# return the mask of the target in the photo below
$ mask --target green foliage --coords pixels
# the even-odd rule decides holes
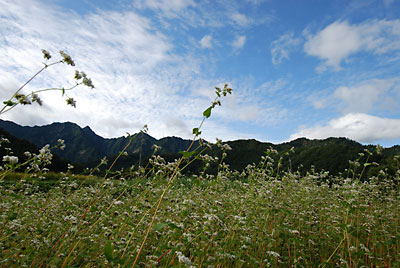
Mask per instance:
[[[356,142],[342,138],[331,138],[324,140],[308,140],[303,138],[286,143],[276,145],[269,143],[265,143],[254,140],[239,140],[226,143],[232,148],[232,152],[228,153],[224,160],[233,170],[243,171],[249,164],[258,163],[265,152],[270,147],[278,151],[278,154],[273,156],[274,160],[278,162],[282,157],[280,169],[287,171],[299,171],[304,175],[313,168],[316,172],[327,171],[332,175],[337,175],[349,168],[349,161],[357,159],[359,155],[367,150],[374,152],[375,148],[371,146],[364,146]],[[81,128],[77,125],[72,123],[54,123],[48,126],[36,127],[22,127],[12,122],[0,120],[0,127],[5,129],[20,139],[25,139],[30,141],[40,148],[49,143],[56,144],[58,138],[64,139],[67,146],[66,150],[55,149],[53,153],[72,162],[77,170],[82,170],[81,166],[95,167],[103,157],[113,158],[128,144],[129,139],[125,137],[110,139],[105,139],[95,134],[89,127]],[[116,165],[117,169],[128,168],[138,164],[141,157],[141,165],[145,166],[153,152],[153,146],[157,145],[161,147],[156,153],[169,161],[180,158],[179,152],[183,151],[190,145],[191,141],[175,137],[168,137],[157,140],[145,133],[139,133],[135,140],[131,143],[127,149],[128,156],[121,158]],[[382,154],[373,153],[365,167],[365,171],[362,175],[363,179],[378,175],[380,170],[386,170],[393,176],[397,170],[398,166],[393,160],[393,156],[400,154],[400,146],[395,146],[391,148],[380,149]],[[195,160],[184,172],[199,173],[204,167],[203,162]],[[221,157],[221,151],[216,145],[209,149],[204,152],[214,157]],[[212,163],[207,169],[210,174],[217,174],[218,164]],[[65,170],[66,161],[62,161],[49,167],[57,166],[56,171]],[[12,146],[22,148],[26,147],[26,142],[19,144],[18,139],[13,139]],[[192,148],[198,148],[201,143],[196,140]],[[285,155],[293,147],[295,152]],[[21,156],[24,151],[19,151],[17,155]],[[198,136],[202,132],[198,131],[194,135]],[[367,156],[359,161],[365,161]],[[191,155],[187,154],[186,158],[190,158]],[[372,165],[374,161],[377,165]]]
[[[185,177],[178,177],[175,184],[171,186],[157,216],[158,220],[153,226],[145,248],[138,262],[139,266],[184,267],[189,261],[193,266],[257,267],[262,264],[283,267],[302,266],[306,267],[331,266],[358,266],[377,267],[385,264],[393,268],[400,264],[398,253],[400,249],[399,216],[400,199],[399,190],[392,180],[371,181],[367,183],[360,183],[355,180],[332,184],[324,183],[324,174],[303,176],[287,173],[279,181],[273,177],[246,180],[214,179],[207,180]],[[91,184],[79,186],[78,180],[53,173],[52,178],[28,180],[19,185],[16,177],[13,183],[6,180],[0,183],[0,193],[3,198],[3,204],[10,204],[2,209],[3,232],[0,236],[0,257],[4,266],[99,266],[132,266],[138,244],[144,237],[144,230],[151,217],[149,213],[166,183],[164,178],[138,178],[132,181],[112,180],[101,190],[101,202],[96,202],[87,213],[84,224],[79,224],[79,217],[84,211],[101,179],[93,180]],[[48,180],[56,181],[50,190],[44,191],[38,186]],[[50,251],[64,231],[70,234],[56,246],[56,251]]]
[[[194,151],[188,152],[184,151],[180,151],[179,153],[183,155],[184,158],[189,158],[195,154],[196,153],[198,152]]]
[[[124,264],[125,261],[117,257],[114,257],[113,250],[113,246],[112,248],[111,242],[112,241],[108,240],[105,245],[104,250],[104,254],[108,262],[109,261],[110,263],[119,264]]]
[[[201,134],[201,131],[199,131],[199,128],[193,128],[192,134],[197,136]]]
[[[203,113],[203,117],[204,115],[207,119],[208,118],[212,115],[211,114],[212,107],[207,108]]]

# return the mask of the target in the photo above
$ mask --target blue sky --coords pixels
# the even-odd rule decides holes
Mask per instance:
[[[42,66],[41,48],[46,49],[56,56],[59,49],[69,53],[75,61],[76,69],[85,71],[93,81],[95,89],[80,87],[68,94],[77,101],[77,108],[68,107],[58,92],[42,94],[43,106],[18,107],[1,117],[25,125],[42,125],[54,122],[72,121],[83,127],[88,125],[98,134],[104,137],[116,137],[139,131],[145,123],[149,126],[149,134],[157,138],[168,136],[191,137],[191,130],[201,122],[203,110],[208,107],[214,96],[214,87],[228,83],[235,90],[232,95],[222,100],[222,106],[215,109],[210,119],[205,122],[202,136],[213,142],[216,137],[226,140],[255,138],[259,140],[277,143],[301,137],[315,138],[346,137],[367,144],[380,144],[387,146],[400,143],[400,1],[390,0],[275,1],[271,0],[211,1],[179,0],[118,0],[114,1],[84,0],[0,0],[0,96],[4,101],[25,81]],[[48,70],[30,84],[25,93],[40,88],[72,85],[74,69],[64,64]]]

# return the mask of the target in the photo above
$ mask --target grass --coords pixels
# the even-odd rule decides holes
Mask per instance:
[[[212,179],[177,177],[165,196],[136,267],[280,267],[398,267],[400,263],[400,196],[395,180],[383,177],[364,183],[355,180],[336,178],[326,181],[326,174],[313,174],[303,177],[290,173],[282,173],[281,178],[255,176],[254,170],[249,169],[240,179],[230,180],[228,172]],[[53,179],[55,173],[47,179],[55,182],[50,189],[46,188],[47,178],[27,179],[19,184],[11,183],[12,179],[5,178],[0,186],[1,202],[0,267],[108,267],[112,266],[131,267],[144,237],[156,205],[167,184],[166,177],[150,175],[146,178],[110,179],[100,189],[95,202],[82,220],[80,219],[101,182],[100,178],[91,180],[83,184],[78,182],[83,179],[59,175],[58,181]]]

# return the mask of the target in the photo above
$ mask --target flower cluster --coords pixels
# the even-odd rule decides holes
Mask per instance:
[[[64,52],[65,51],[60,50],[59,52],[63,59],[62,62],[63,62],[69,65],[74,66],[75,66],[75,64],[71,57],[71,56]],[[42,51],[44,55],[45,58],[50,55],[46,50],[47,54],[44,54],[46,53]]]
[[[17,156],[13,156],[5,155],[7,156],[3,156],[3,162],[7,162],[13,165],[17,164],[18,162],[18,158]]]
[[[74,77],[76,81],[75,85],[68,88],[63,87],[61,88],[50,88],[37,90],[29,94],[21,93],[22,89],[32,80],[43,71],[51,66],[62,63],[66,63],[66,64],[71,66],[75,66],[75,63],[72,59],[70,55],[61,50],[59,52],[62,59],[51,63],[44,63],[44,67],[19,88],[9,100],[3,101],[4,106],[0,111],[0,115],[12,109],[19,104],[24,105],[29,105],[35,102],[41,106],[43,103],[41,99],[37,93],[41,92],[50,91],[61,91],[63,96],[69,91],[80,85],[83,85],[93,89],[94,87],[92,80],[83,72],[76,71]],[[42,49],[43,56],[46,60],[50,60],[52,58],[50,52],[46,50]],[[76,107],[76,102],[71,96],[67,98],[67,105],[71,105],[72,107]]]
[[[47,164],[51,164],[51,159],[52,161],[53,154],[51,152],[49,143],[43,147],[43,148],[39,150],[39,155],[38,153],[37,157],[42,163]]]
[[[94,88],[94,84],[93,86],[92,81],[91,79],[87,77],[86,73],[78,71],[77,69],[75,72],[75,74],[74,78],[78,81],[82,79],[82,84],[88,87],[93,88]]]

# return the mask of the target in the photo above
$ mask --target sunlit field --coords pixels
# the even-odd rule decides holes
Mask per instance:
[[[292,173],[283,173],[279,176],[269,175],[270,169],[261,169],[254,166],[240,174],[226,170],[215,177],[177,177],[170,186],[162,202],[148,238],[136,263],[137,267],[361,267],[398,267],[400,263],[400,197],[397,183],[400,177],[390,178],[384,174],[367,182],[362,183],[356,179],[327,178],[326,174],[311,174],[301,177]],[[133,177],[115,176],[102,182],[102,178],[53,174],[33,177],[15,174],[4,178],[1,182],[1,217],[0,258],[2,267],[131,267],[138,253],[160,196],[167,186],[168,178],[161,176],[156,176],[154,170],[145,177]]]

